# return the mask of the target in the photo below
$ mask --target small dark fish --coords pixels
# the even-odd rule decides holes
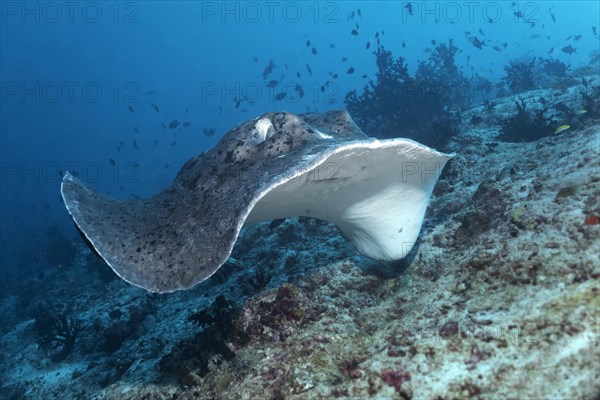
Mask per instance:
[[[110,165],[115,166],[117,165],[116,161],[114,159],[110,158],[109,161]]]
[[[514,11],[514,16],[518,18],[523,18],[523,13],[520,11],[516,11],[515,13]]]
[[[288,64],[286,63],[284,63],[284,67],[287,72],[288,69]]]
[[[370,41],[366,43],[366,49],[368,49],[372,46],[371,45]]]
[[[554,47],[552,48],[548,51],[548,54],[552,54],[554,50]]]
[[[430,43],[432,43],[430,44],[435,46],[436,44],[436,40],[432,39]]]
[[[243,99],[236,99],[236,101],[235,108],[238,109],[240,107],[242,100]]]
[[[550,15],[553,22],[554,23],[556,23],[556,18],[554,14],[552,13],[548,14]]]
[[[133,148],[135,149],[139,149],[139,148],[135,139],[134,139],[132,143]]]
[[[128,105],[128,108],[131,113],[134,113],[134,110],[132,106],[130,105]]]
[[[311,77],[312,75],[312,71],[309,65],[307,63],[306,67],[308,72]]]
[[[493,50],[497,51],[501,51],[500,47],[499,47],[496,45],[492,47],[493,49]]]
[[[483,49],[482,48],[484,45],[485,44],[476,37],[474,37],[473,40],[473,46],[479,49]]]
[[[365,75],[364,73],[362,76],[363,79],[366,79],[367,77],[366,73]]]
[[[263,80],[266,80],[266,77],[272,73],[274,68],[276,68],[275,64],[274,64],[273,60],[269,60],[269,64],[265,67],[262,74],[263,78]]]
[[[216,132],[216,130],[211,128],[212,129],[208,129],[204,128],[203,130],[203,134],[208,137],[209,137],[213,136]]]
[[[296,76],[299,78],[301,78],[301,76],[300,72],[297,72]]]
[[[343,62],[345,62],[349,59],[346,57],[342,57],[341,60]]]
[[[564,52],[570,55],[576,52],[576,48],[574,48],[570,45],[568,46],[566,46],[561,49]]]
[[[189,112],[189,108],[187,106],[185,110],[186,114]]]
[[[467,37],[471,34],[470,33],[469,31],[465,31],[464,33],[465,37]]]
[[[311,48],[311,53],[314,55],[318,54],[317,53],[317,49],[314,47]]]
[[[133,128],[134,132],[138,133],[139,132],[137,127],[135,127]]]
[[[333,44],[331,44],[328,46],[332,49],[335,49],[336,45],[335,47],[335,44],[331,43]]]
[[[597,36],[597,27],[595,26],[593,26],[591,27],[593,32],[594,36]]]
[[[574,37],[574,41],[579,41],[581,39],[582,35],[580,33],[579,35],[575,35]]]
[[[156,104],[152,103],[151,104],[151,105],[157,113],[160,113],[160,109]]]
[[[406,44],[404,40],[402,42],[402,47],[405,48],[406,48]]]
[[[353,67],[351,67],[347,70],[347,74],[351,75],[352,74],[356,71],[355,70]]]
[[[360,9],[357,9],[357,14],[360,18],[362,14]]]
[[[409,14],[410,15],[412,16],[413,14],[413,7],[412,2],[411,4],[410,2],[406,4],[405,7]]]
[[[354,36],[358,35],[358,31],[355,29],[354,28],[351,32],[351,35],[356,35]]]
[[[185,121],[182,125],[183,128],[187,128],[187,127],[191,126],[191,122],[186,121],[186,123]]]
[[[157,146],[159,142],[158,140],[154,140],[153,142],[155,146]]]
[[[310,47],[311,42],[309,41],[311,40],[307,40],[306,45],[306,47]]]
[[[376,32],[375,36],[376,40],[379,36],[379,32]]]
[[[170,164],[166,163],[166,165],[165,163],[163,167],[164,169],[169,168]]]
[[[150,90],[151,91],[147,91],[143,93],[144,96],[148,96],[152,95],[156,93],[156,91]]]
[[[478,30],[481,35],[484,36],[485,36],[485,35],[480,27],[479,30]]]
[[[333,73],[332,75],[331,73],[331,76],[333,79],[337,79],[338,78],[338,74],[337,73]]]
[[[253,57],[253,61],[256,63],[258,63],[258,59],[255,55],[255,57]]]
[[[163,123],[161,123],[162,128],[165,130],[167,129],[166,125]]]
[[[170,146],[174,146],[178,143],[175,141],[174,141],[170,144]]]
[[[282,93],[278,93],[275,97],[275,100],[279,101],[284,99],[286,96],[286,92],[280,92]]]
[[[176,120],[172,120],[169,124],[169,129],[174,129],[178,127],[179,125],[179,120],[175,119]]]

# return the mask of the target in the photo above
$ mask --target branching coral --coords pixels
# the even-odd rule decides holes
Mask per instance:
[[[586,117],[596,119],[600,119],[600,85],[594,86],[589,85],[588,89],[581,92],[583,103],[583,109],[586,110]]]
[[[60,349],[50,357],[53,362],[59,362],[64,360],[73,350],[77,335],[83,330],[83,325],[82,321],[72,318],[68,318],[63,314],[56,314],[46,309],[40,309],[35,318],[34,329],[39,344],[48,354],[48,350],[53,350]]]
[[[409,73],[407,65],[402,57],[394,58],[391,51],[379,46],[375,53],[378,71],[375,80],[364,86],[362,95],[358,95],[356,90],[348,93],[345,98],[347,108],[360,127],[369,135],[381,138],[401,137],[409,137],[427,145],[442,148],[452,136],[456,134],[460,117],[450,111],[461,106],[466,100],[463,91],[467,82],[454,62],[454,57],[459,48],[450,43],[437,45],[427,61],[420,62],[414,77]]]
[[[530,90],[535,88],[536,84],[534,78],[534,69],[535,59],[529,62],[519,61],[511,61],[508,65],[504,67],[506,74],[503,80],[511,91],[514,93]]]
[[[543,64],[542,69],[545,74],[549,76],[561,78],[567,77],[567,73],[570,67],[561,61],[556,59],[547,59],[543,60]]]
[[[528,110],[526,102],[522,99],[515,101],[517,113],[505,120],[502,124],[501,133],[498,137],[501,140],[511,142],[529,142],[537,140],[543,137],[551,135],[554,131],[556,123],[552,116],[547,116],[548,107],[543,107],[536,110]]]

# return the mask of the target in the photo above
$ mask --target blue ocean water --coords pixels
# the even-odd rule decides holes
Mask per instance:
[[[440,42],[452,39],[460,49],[456,63],[467,71],[494,80],[500,79],[509,60],[520,57],[546,57],[552,47],[554,57],[575,67],[586,62],[599,43],[591,28],[597,24],[598,4],[592,1],[570,2],[478,2],[468,5],[452,2],[415,2],[412,17],[403,2],[300,2],[264,4],[259,2],[129,2],[73,4],[7,1],[2,3],[2,217],[3,275],[8,273],[15,261],[10,246],[16,245],[21,253],[30,242],[44,241],[47,227],[55,223],[72,234],[71,225],[57,192],[62,172],[74,169],[103,192],[122,198],[150,195],[169,184],[184,161],[214,145],[222,134],[236,124],[269,111],[280,110],[295,112],[344,108],[344,96],[349,90],[362,88],[377,70],[374,62],[375,34],[382,31],[381,44],[405,60],[412,71],[420,60],[425,59],[432,40]],[[270,79],[304,86],[305,97],[297,99],[292,89],[288,99],[277,101],[275,91],[266,86],[261,74],[271,59],[276,64]],[[176,119],[192,122],[175,140],[159,125]],[[583,35],[574,45],[578,50],[571,54],[559,50],[570,43],[568,36]],[[473,35],[487,44],[480,50],[468,40]],[[215,128],[216,134],[208,138],[201,130]],[[501,52],[493,51],[493,45],[508,44]],[[323,93],[319,88],[327,82],[335,83]],[[120,164],[117,169],[109,163],[110,157]],[[357,71],[350,76],[346,72],[351,66]],[[339,79],[331,79],[329,72],[338,73]],[[248,98],[236,109],[236,100]],[[160,107],[160,114],[151,107],[151,102]],[[358,24],[359,35],[351,34]],[[131,145],[136,139],[139,150]]]
[[[67,170],[102,193],[124,200],[149,197],[171,184],[184,162],[216,145],[224,134],[239,123],[272,111],[317,112],[347,108],[346,94],[356,89],[359,94],[377,78],[376,49],[381,47],[402,58],[410,74],[415,74],[420,61],[426,61],[440,43],[456,45],[455,64],[467,80],[483,78],[492,91],[473,87],[464,109],[495,98],[511,61],[557,60],[569,66],[571,72],[583,67],[598,66],[600,3],[595,1],[411,2],[377,1],[255,2],[171,1],[75,2],[1,1],[0,70],[1,79],[0,124],[1,191],[0,196],[0,295],[19,294],[21,282],[51,266],[57,236],[74,243],[82,243],[60,196],[60,181]],[[63,260],[75,259],[75,254],[65,254]]]

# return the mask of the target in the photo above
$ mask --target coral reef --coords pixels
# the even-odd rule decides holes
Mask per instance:
[[[561,123],[571,123],[572,128],[556,135],[538,134],[535,139],[523,130],[504,141],[498,131],[514,116],[514,98],[499,98],[461,112],[460,133],[447,140],[447,149],[458,154],[446,167],[433,193],[419,240],[407,260],[393,264],[366,259],[357,254],[330,224],[305,218],[291,218],[245,227],[228,262],[211,278],[191,290],[167,295],[152,295],[110,276],[110,267],[96,262],[82,243],[78,247],[71,267],[46,266],[42,275],[32,274],[15,293],[0,298],[2,316],[0,397],[16,399],[62,398],[117,399],[324,399],[369,398],[404,399],[507,398],[596,398],[600,392],[600,340],[598,319],[600,266],[597,256],[600,214],[597,192],[600,173],[597,143],[600,138],[598,119],[590,116],[594,112],[570,113],[583,105],[580,83],[564,91],[550,88],[522,94],[517,104],[533,119],[532,103],[556,110]],[[74,343],[69,354],[55,363],[39,347],[38,331],[47,333],[55,330],[63,333],[44,336]],[[597,96],[597,77],[585,76],[589,96]],[[65,307],[45,306],[38,316],[38,306],[60,301]]]
[[[66,359],[72,353],[77,335],[83,330],[83,323],[81,320],[66,316],[65,314],[55,314],[49,307],[40,307],[35,317],[33,328],[36,335],[37,341],[47,354],[52,350],[57,350],[50,355],[50,359],[54,362],[60,362]]]
[[[527,57],[517,58],[512,60],[504,67],[505,75],[502,79],[502,82],[508,90],[509,93],[517,94],[538,88],[563,87],[576,83],[570,75],[570,66],[559,60],[554,58],[543,58],[535,57],[531,59]]]
[[[551,58],[552,59],[546,59],[542,60],[542,70],[546,75],[557,78],[564,78],[568,76],[568,72],[570,67],[560,60]]]
[[[506,74],[503,80],[512,93],[518,93],[536,88],[536,83],[534,77],[534,69],[535,59],[527,62],[523,61],[516,61],[512,60],[508,65],[504,67]]]
[[[581,91],[582,103],[582,109],[586,111],[586,116],[596,120],[600,119],[600,84],[594,86],[590,84],[584,78],[582,79],[586,82],[586,86],[585,90]]]
[[[498,139],[506,141],[517,142],[534,141],[546,136],[553,134],[556,126],[556,122],[552,116],[548,116],[548,107],[542,107],[536,110],[528,110],[527,105],[525,100],[522,98],[515,102],[517,113],[503,121]]]
[[[407,137],[437,148],[443,148],[450,138],[456,134],[456,129],[460,119],[457,113],[450,111],[462,107],[466,102],[468,97],[463,94],[467,81],[453,60],[458,49],[451,41],[447,44],[443,43],[437,45],[427,61],[420,62],[414,77],[409,74],[407,65],[402,57],[394,58],[391,52],[380,46],[375,51],[377,70],[376,81],[364,86],[362,95],[358,95],[356,91],[349,92],[345,97],[346,106],[358,125],[369,135],[382,138],[399,137]]]

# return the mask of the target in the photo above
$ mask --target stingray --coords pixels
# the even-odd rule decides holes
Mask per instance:
[[[114,199],[90,189],[70,173],[65,174],[61,187],[63,200],[77,227],[91,246],[123,280],[152,292],[171,292],[190,288],[210,277],[228,260],[242,227],[251,223],[298,216],[317,218],[333,223],[361,254],[376,260],[397,260],[406,256],[416,242],[432,190],[446,162],[452,157],[409,139],[399,138],[380,140],[366,136],[345,110],[320,113],[295,114],[284,112],[267,113],[256,119],[244,122],[227,132],[217,145],[185,163],[170,186],[152,197],[126,201]]]

